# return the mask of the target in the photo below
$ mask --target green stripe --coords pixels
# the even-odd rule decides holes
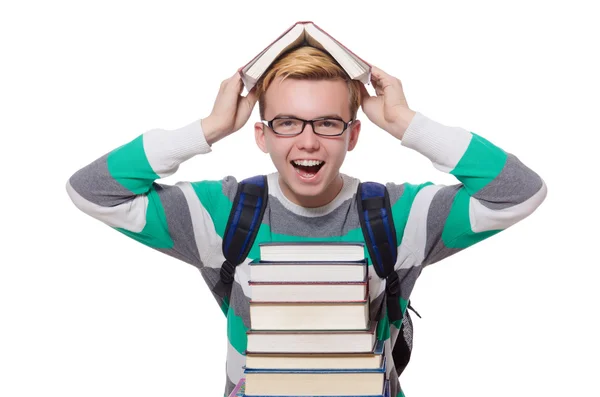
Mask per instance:
[[[114,179],[127,189],[136,194],[141,194],[146,192],[155,180],[159,178],[150,165],[146,156],[143,143],[143,134],[132,141],[112,151],[107,158],[107,167],[110,174]]]
[[[168,226],[164,209],[159,196],[155,189],[152,187],[148,194],[148,207],[146,211],[146,223],[142,231],[138,233],[121,228],[115,228],[115,229],[141,243],[153,248],[166,249],[171,249],[174,243],[168,232]]]
[[[377,340],[384,340],[384,341],[390,338],[390,324],[388,315],[387,311],[387,307],[384,307],[384,314],[383,318],[379,321],[377,325],[376,336]]]
[[[226,226],[233,203],[229,199],[223,192],[222,181],[201,181],[199,182],[192,182],[191,184],[196,194],[202,205],[210,215],[215,227],[216,232],[222,239],[224,234]]]
[[[461,188],[457,193],[455,197],[449,214],[442,233],[442,239],[446,247],[459,249],[471,246],[479,242],[500,232],[502,230],[493,230],[477,233],[472,231],[470,223],[469,207],[470,197],[465,188]]]
[[[498,176],[504,167],[507,160],[507,154],[503,150],[477,134],[472,133],[473,136],[467,149],[455,167],[450,173],[463,183],[469,194],[473,195],[484,187]]]

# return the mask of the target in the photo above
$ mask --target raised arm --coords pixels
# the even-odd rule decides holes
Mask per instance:
[[[221,181],[179,182],[174,185],[161,184],[155,181],[174,174],[181,163],[196,155],[211,152],[211,144],[238,130],[246,123],[256,102],[253,90],[245,97],[240,95],[243,87],[238,72],[222,83],[210,116],[174,130],[153,129],[102,156],[73,174],[66,183],[67,193],[77,208],[122,233],[152,248],[198,267],[211,288],[216,283],[219,266],[220,241],[210,214],[218,205],[228,205],[222,193],[224,183],[235,184],[229,177]]]
[[[402,145],[417,151],[430,159],[436,169],[454,175],[460,183],[448,186],[436,185],[430,182],[419,185],[408,184],[388,186],[395,200],[394,213],[408,213],[408,217],[399,235],[400,247],[404,257],[410,255],[411,259],[403,263],[397,263],[397,268],[432,264],[506,229],[530,215],[545,199],[547,191],[546,185],[540,176],[525,165],[515,155],[506,152],[481,136],[462,128],[445,126],[417,112],[403,137]]]
[[[481,136],[462,128],[445,126],[409,109],[399,80],[374,67],[372,82],[378,96],[371,97],[362,86],[362,107],[369,119],[392,135],[402,141],[402,145],[417,151],[430,159],[434,167],[441,171],[454,175],[459,183],[450,186],[438,185],[429,182],[418,185],[406,183],[400,185],[392,183],[388,184],[399,245],[398,259],[395,267],[401,281],[402,296],[406,303],[415,281],[423,267],[434,263],[506,229],[530,215],[545,199],[547,192],[546,185],[540,176],[525,165],[515,155],[506,152]]]

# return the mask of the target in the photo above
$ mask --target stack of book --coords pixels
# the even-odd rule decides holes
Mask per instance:
[[[247,334],[246,364],[243,379],[233,392],[249,397],[262,396],[358,396],[383,397],[389,394],[389,385],[386,376],[386,361],[383,352],[383,342],[376,339],[377,322],[370,320],[369,311],[368,265],[364,253],[364,245],[360,243],[301,242],[260,244],[260,259],[250,263],[250,285],[251,289],[250,314],[251,327]]]

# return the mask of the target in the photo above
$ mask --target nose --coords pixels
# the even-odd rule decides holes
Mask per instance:
[[[312,150],[319,150],[320,144],[319,137],[314,133],[312,125],[310,123],[306,123],[304,130],[300,134],[296,136],[296,144],[299,149]]]

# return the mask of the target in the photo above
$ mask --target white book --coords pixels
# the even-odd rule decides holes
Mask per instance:
[[[367,353],[372,352],[376,341],[376,322],[371,322],[369,330],[357,330],[335,331],[331,330],[313,331],[260,331],[250,329],[247,333],[247,353],[259,354],[266,353]]]
[[[253,261],[249,263],[250,269],[250,281],[257,282],[361,282],[365,280],[368,275],[367,264],[366,260],[353,262],[326,262],[322,261],[304,262],[270,262],[269,261]]]
[[[251,329],[256,330],[348,330],[367,329],[369,325],[369,299],[359,302],[335,302],[321,303],[317,302],[287,303],[274,302],[266,303],[250,301],[250,315]]]
[[[259,243],[260,261],[292,261],[296,262],[303,261],[361,261],[365,259],[365,247],[364,243],[356,242],[338,242],[320,241],[312,242],[303,241],[299,242],[279,242]]]
[[[358,301],[366,299],[368,292],[368,281],[358,282],[259,282],[250,281],[249,284],[251,288],[251,297],[253,301],[262,302],[308,302],[312,301],[325,302],[348,301]]]
[[[257,368],[272,369],[276,368],[285,369],[336,369],[377,368],[381,366],[384,350],[384,340],[378,340],[372,352],[364,353],[258,353],[246,352],[246,368],[259,369]]]

